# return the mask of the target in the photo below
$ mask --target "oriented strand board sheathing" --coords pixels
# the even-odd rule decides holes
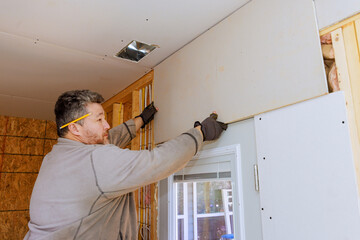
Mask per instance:
[[[49,153],[52,149],[53,145],[55,145],[57,142],[57,140],[53,140],[47,139],[45,141],[44,148],[44,152],[43,154],[45,155]]]
[[[43,138],[45,135],[45,129],[46,121],[42,120],[24,118],[10,117],[9,116],[9,120],[7,128],[7,135],[16,136],[32,137]]]
[[[4,152],[8,154],[24,154],[39,155],[43,155],[44,139],[29,138],[19,137],[6,137],[5,148]]]
[[[25,210],[27,211],[18,211],[4,212],[0,212],[0,239],[3,240],[14,240],[23,239],[25,236],[28,230],[27,224],[30,219],[29,215],[29,211]]]
[[[19,210],[28,209],[29,207],[31,193],[37,176],[37,174],[21,173],[1,173],[0,192],[1,199],[0,204],[0,210]]]
[[[5,143],[6,137],[4,136],[0,136],[0,154],[4,152],[5,148]],[[0,170],[1,172],[1,168]]]
[[[251,117],[256,114],[285,106],[323,95],[328,93],[324,70],[313,0],[298,0],[294,1],[282,0],[253,0],[155,67],[154,72],[154,90],[155,102],[160,110],[155,118],[155,142],[157,143],[170,139],[192,127],[195,121],[204,119],[213,111],[217,111],[220,121],[231,122]]]
[[[47,121],[46,124],[46,133],[45,138],[56,139],[58,138],[56,125],[55,121]]]
[[[43,158],[43,156],[39,156],[21,155],[8,155],[6,154],[2,156],[3,165],[2,166],[2,172],[38,172],[40,168]]]
[[[0,116],[0,204],[0,239],[22,239],[25,235],[27,231],[27,224],[29,220],[28,211],[21,211],[29,208],[30,198],[33,186],[42,162],[44,152],[46,153],[50,151],[57,138],[55,121],[47,121],[14,117]]]
[[[7,131],[8,121],[9,121],[9,117],[5,116],[0,116],[0,135],[5,135]]]

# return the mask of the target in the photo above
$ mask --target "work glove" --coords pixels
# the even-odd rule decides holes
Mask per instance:
[[[214,140],[218,139],[223,131],[227,129],[227,124],[226,124],[222,122],[216,121],[218,116],[216,113],[212,113],[210,116],[200,123],[201,122],[197,121],[194,123],[194,127],[201,126],[201,130],[203,134],[203,141],[207,141]]]
[[[154,106],[154,102],[153,102],[147,106],[139,116],[136,116],[142,118],[144,124],[143,124],[141,128],[144,128],[146,124],[148,124],[152,119],[153,121],[154,116],[157,111],[156,107]]]

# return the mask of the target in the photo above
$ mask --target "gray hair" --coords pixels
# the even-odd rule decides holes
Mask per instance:
[[[55,105],[55,109],[54,110],[56,118],[57,132],[59,137],[64,137],[68,131],[68,127],[60,129],[60,127],[78,118],[88,113],[87,112],[86,105],[89,103],[101,103],[105,100],[99,93],[93,92],[89,90],[75,90],[71,91],[68,91],[60,95]],[[83,120],[79,120],[77,123],[81,125],[83,124]]]

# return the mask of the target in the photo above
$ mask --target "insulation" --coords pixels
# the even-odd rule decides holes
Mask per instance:
[[[321,47],[322,47],[322,51],[324,59],[330,59],[334,60],[335,59],[334,50],[332,46],[332,44],[322,44]]]
[[[328,76],[327,74],[329,86],[329,91],[332,92],[338,91],[340,90],[338,78],[337,73],[336,63],[334,61],[329,70]]]
[[[324,63],[325,70],[328,84],[328,88],[329,92],[333,92],[338,91],[340,90],[338,78],[337,74],[337,70],[335,62],[335,58],[334,47],[333,49],[331,34],[329,33],[320,37],[320,39]]]

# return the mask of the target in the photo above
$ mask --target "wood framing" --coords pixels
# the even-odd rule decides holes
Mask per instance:
[[[154,71],[153,73],[153,70],[148,73],[135,82],[130,85],[126,88],[117,94],[106,101],[102,105],[106,112],[112,108],[112,104],[115,103],[120,103],[131,102],[132,98],[132,93],[134,90],[138,90],[145,86],[149,84],[153,81]]]
[[[113,104],[112,119],[112,125],[110,126],[114,127],[122,123],[123,123],[123,111],[124,111],[121,103],[115,103]]]
[[[153,93],[152,88],[150,89],[154,76],[153,71],[151,71],[125,89],[103,103],[103,107],[106,113],[108,122],[113,127],[139,115],[142,109],[154,99],[152,99]],[[139,239],[146,239],[157,240],[158,199],[157,198],[158,186],[157,182],[146,186],[142,187],[134,192],[134,196],[139,224]],[[136,138],[131,141],[131,150],[152,149],[155,147],[154,140],[154,131],[153,129],[154,125],[152,121],[146,128],[140,130],[137,134]],[[151,201],[150,203],[146,203],[146,196],[149,192]],[[148,90],[145,95],[146,88]],[[145,103],[145,97],[147,100]]]
[[[337,68],[337,73],[339,81],[340,90],[344,91],[345,95],[349,125],[355,169],[357,177],[358,191],[360,196],[360,51],[359,47],[360,31],[360,13],[347,19],[321,31],[320,30],[320,35],[331,33],[332,40],[335,56],[335,60]]]
[[[343,37],[342,30],[343,29],[339,28],[332,32],[331,31],[332,40],[337,68],[337,73],[339,81],[340,90],[344,91],[347,108],[348,119],[353,152],[355,168],[356,169],[357,179],[358,186],[360,186],[360,136],[358,133],[358,126],[356,122],[356,117],[354,105],[354,101],[352,95],[350,79],[348,72],[348,69],[346,55]],[[358,189],[359,193],[360,195],[360,189]]]
[[[139,91],[137,90],[133,91],[132,92],[132,118],[134,118],[140,114],[139,105]],[[131,142],[131,150],[140,150],[140,137],[138,134]]]
[[[353,22],[359,19],[360,19],[360,13],[356,14],[351,17],[337,23],[329,27],[325,28],[320,31],[320,35],[324,35],[333,31],[338,28],[340,28],[345,25],[349,23]]]

